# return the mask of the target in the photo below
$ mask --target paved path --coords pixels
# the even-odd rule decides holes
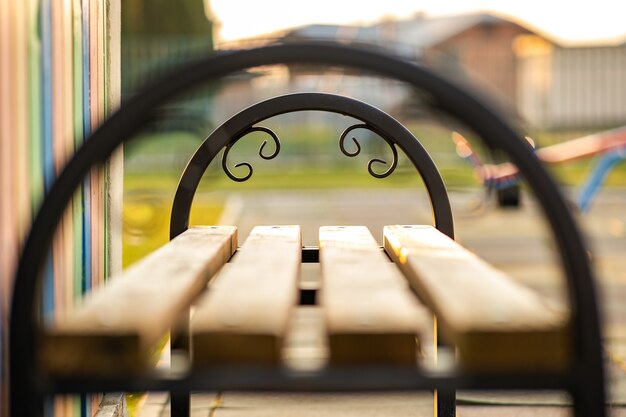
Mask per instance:
[[[317,245],[317,229],[322,225],[367,225],[381,241],[383,224],[431,223],[430,206],[423,192],[404,190],[332,191],[246,193],[240,196],[238,225],[242,242],[254,225],[269,224],[302,224],[304,245]],[[535,203],[527,198],[521,210],[502,210],[477,205],[480,194],[467,192],[451,194],[457,237],[466,246],[484,258],[528,285],[557,300],[564,301],[562,274],[549,231]],[[608,355],[607,369],[610,380],[611,415],[626,417],[626,190],[609,190],[602,193],[590,213],[579,217],[584,233],[588,238],[597,273],[602,310],[605,321],[604,342]],[[432,416],[432,397],[427,394],[403,393],[368,395],[269,395],[221,393],[193,397],[193,415],[218,417],[253,416],[318,416],[394,416],[399,415]],[[557,393],[459,393],[465,405],[459,406],[459,416],[570,416],[566,397]],[[169,415],[166,396],[149,397],[141,416]]]

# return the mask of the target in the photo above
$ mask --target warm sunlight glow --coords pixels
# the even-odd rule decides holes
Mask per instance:
[[[254,1],[246,0],[204,0],[210,2],[210,6],[218,23],[217,41],[225,42],[268,34],[283,29],[315,23],[338,24],[355,24],[370,23],[386,17],[405,18],[417,13],[423,12],[427,15],[442,15],[481,11],[485,10],[507,15],[522,21],[528,26],[543,32],[559,41],[569,43],[611,41],[615,42],[626,35],[626,29],[623,22],[623,3],[612,0],[597,0],[593,2],[572,0],[557,0],[553,1],[537,0],[474,0],[470,2],[463,0],[414,1],[398,0],[387,0],[379,2],[367,2],[360,0],[319,0],[311,1],[275,0]]]

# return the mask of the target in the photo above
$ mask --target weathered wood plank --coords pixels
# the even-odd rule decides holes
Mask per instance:
[[[229,260],[237,245],[237,228],[230,226],[212,226],[208,227],[193,227],[108,282],[106,287],[87,296],[81,306],[62,320],[57,321],[42,337],[41,362],[50,373],[66,374],[104,375],[127,372],[141,372],[151,367],[154,350],[159,342],[184,314],[188,314],[190,304],[206,286],[209,279]]]
[[[231,263],[223,270],[197,305],[191,324],[193,359],[194,366],[201,367],[215,364],[276,363],[281,362],[281,351],[292,309],[297,305],[299,292],[299,276],[301,260],[301,235],[299,226],[256,226]]]
[[[431,226],[385,226],[384,231],[384,246],[391,257],[401,268],[417,292],[436,314],[443,337],[457,346],[462,366],[468,369],[484,371],[554,369],[565,367],[569,357],[569,317],[566,311],[551,304],[536,294],[485,262]]]
[[[411,291],[401,273],[380,248],[366,227],[357,226],[320,227],[320,261],[322,273],[321,304],[324,312],[329,341],[330,362],[340,364],[373,363],[402,364],[415,364],[417,357],[416,337],[428,321],[427,314]]]

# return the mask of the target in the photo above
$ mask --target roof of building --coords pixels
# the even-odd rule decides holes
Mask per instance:
[[[422,50],[435,46],[472,27],[479,25],[493,25],[507,23],[518,24],[495,15],[487,13],[477,13],[435,17],[426,17],[422,14],[406,20],[390,20],[367,26],[339,25],[327,25],[317,24],[304,26],[287,31],[283,34],[282,39],[290,39],[343,40],[361,43],[395,45],[398,53],[405,55],[419,55]],[[520,26],[520,28],[531,31]]]

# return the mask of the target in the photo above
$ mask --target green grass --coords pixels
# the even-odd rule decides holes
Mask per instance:
[[[337,167],[324,169],[305,166],[299,169],[291,169],[266,171],[256,170],[248,181],[241,183],[235,182],[226,177],[221,171],[204,177],[199,187],[199,192],[243,191],[281,189],[321,189],[360,188],[396,188],[419,187],[423,184],[412,166],[400,166],[389,178],[379,179],[373,178],[367,173],[366,162],[357,169]],[[146,188],[173,195],[179,179],[175,174],[167,175],[144,174],[128,174],[125,179],[126,189]],[[594,162],[592,160],[547,167],[560,184],[571,186],[579,186],[585,181],[593,167]],[[480,186],[472,169],[465,162],[461,164],[441,167],[440,172],[447,186],[451,188],[476,187]],[[615,167],[605,182],[605,186],[626,186],[626,163]]]
[[[367,160],[363,159],[359,165],[316,168],[317,167],[305,166],[292,168],[265,170],[255,168],[253,175],[248,181],[239,183],[231,180],[221,171],[204,176],[199,186],[199,191],[209,192],[220,191],[236,191],[280,189],[369,188],[390,188],[413,187],[421,185],[421,179],[412,166],[400,165],[389,177],[381,179],[371,177],[367,171]],[[125,177],[125,190],[143,188],[152,189],[174,194],[178,181],[178,174],[127,173]],[[447,183],[453,186],[478,186],[473,171],[468,165],[462,163],[454,166],[444,167],[440,169],[442,176]],[[243,175],[245,168],[234,168],[234,172],[239,175]],[[384,171],[375,166],[374,171]]]

